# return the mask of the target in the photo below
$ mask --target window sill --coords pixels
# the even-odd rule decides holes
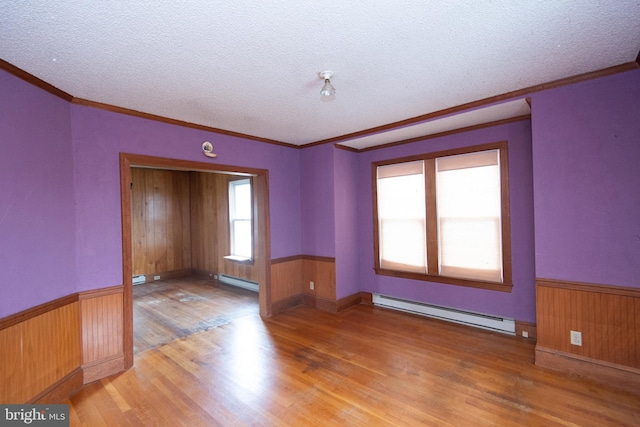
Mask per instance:
[[[375,268],[376,274],[380,275],[425,281],[432,282],[483,289],[511,293],[513,286],[511,283],[505,283],[481,281],[477,280],[461,279],[449,277],[407,272],[377,268]]]
[[[229,255],[222,257],[226,260],[244,264],[249,264],[253,265],[253,259],[251,258],[239,256]]]

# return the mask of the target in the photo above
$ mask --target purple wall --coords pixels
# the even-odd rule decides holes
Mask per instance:
[[[335,257],[335,239],[334,184],[333,180],[334,168],[333,152],[335,149],[331,143],[302,149],[299,179],[302,193],[301,199],[302,231],[302,253],[308,255],[331,257]]]
[[[300,150],[292,148],[242,139],[153,121],[72,104],[71,108],[77,208],[78,262],[78,290],[84,290],[122,284],[121,235],[119,177],[119,153],[124,152],[229,165],[269,169],[269,183],[271,250],[272,258],[296,255],[301,252],[300,179]],[[202,155],[201,144],[206,140],[211,141],[218,156],[215,160],[209,160]]]
[[[301,211],[303,220],[302,235],[303,254],[318,256],[335,257],[336,267],[336,295],[338,299],[360,291],[358,245],[358,225],[359,217],[357,190],[359,161],[357,153],[335,148],[332,144],[324,144],[303,149],[301,156],[301,168],[302,206]]]
[[[351,295],[360,291],[358,229],[359,218],[363,213],[359,211],[358,200],[358,177],[360,173],[359,167],[358,154],[341,149],[334,148],[334,175],[333,179],[335,192],[335,241],[336,267],[336,293],[337,299]]]
[[[337,297],[368,291],[535,322],[535,277],[640,287],[640,70],[633,71],[532,94],[532,125],[525,121],[356,154],[326,144],[300,150],[185,128],[71,104],[0,70],[0,142],[2,150],[0,165],[0,318],[74,292],[121,284],[122,274],[118,152],[125,152],[264,169],[268,169],[272,259],[301,254],[336,257]],[[512,246],[514,287],[512,294],[374,275],[373,248],[371,161],[499,141],[509,141]],[[200,145],[205,140],[211,141],[219,158],[209,161],[202,155]]]
[[[533,158],[534,170],[536,256],[536,277],[610,285],[640,287],[640,69],[599,79],[588,81],[535,94],[532,100]]]
[[[0,299],[0,318],[73,293],[76,285],[75,246],[75,207],[70,125],[70,104],[0,69]]]
[[[360,228],[359,232],[361,290],[473,311],[514,318],[521,321],[535,322],[535,284],[533,206],[531,147],[531,129],[529,120],[468,132],[362,153],[360,158],[361,170],[359,181]],[[375,161],[499,141],[508,140],[512,255],[513,291],[509,293],[375,275],[374,271],[371,163]]]

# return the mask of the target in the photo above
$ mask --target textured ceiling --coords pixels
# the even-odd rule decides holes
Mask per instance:
[[[636,60],[640,47],[640,0],[551,1],[387,1],[262,1],[158,0],[152,1],[60,0],[54,1],[4,1],[0,3],[0,58],[79,98],[193,123],[298,145],[364,130],[539,84]],[[326,69],[335,71],[336,99],[323,103],[319,94],[322,83],[316,72]],[[389,142],[398,137],[391,134],[347,144],[359,148]]]

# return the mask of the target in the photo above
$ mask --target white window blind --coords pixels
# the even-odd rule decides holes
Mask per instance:
[[[501,222],[501,194],[499,149],[481,152],[436,158],[436,178],[439,254],[439,274],[445,276],[499,282],[503,282]]]
[[[229,182],[229,207],[230,229],[230,255],[238,257],[248,258],[252,258],[252,207],[251,186],[250,179],[243,179]]]
[[[425,197],[424,162],[420,161],[402,163],[377,167],[377,185],[379,245],[380,268],[411,272],[426,273],[426,230]]]

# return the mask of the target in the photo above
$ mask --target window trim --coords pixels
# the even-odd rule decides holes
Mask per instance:
[[[512,268],[509,189],[508,180],[508,157],[507,140],[492,143],[409,156],[405,157],[372,162],[373,225],[374,249],[374,271],[379,275],[448,284],[506,292],[512,292]],[[437,215],[427,213],[427,274],[393,270],[380,267],[379,225],[377,208],[378,204],[377,193],[377,167],[382,166],[419,160],[425,161],[425,195],[427,212],[436,212],[436,201],[435,162],[436,158],[462,154],[466,154],[495,149],[499,149],[500,163],[501,201],[501,226],[503,282],[496,282],[448,277],[437,274],[438,268],[438,255]]]
[[[228,247],[229,255],[223,256],[224,259],[233,262],[252,265],[254,261],[255,247],[255,232],[254,227],[255,223],[254,218],[255,214],[254,209],[254,199],[253,195],[254,187],[252,176],[238,176],[236,177],[230,177],[227,181],[227,200],[228,234]],[[251,194],[251,217],[250,221],[251,237],[251,257],[245,257],[232,254],[233,238],[233,220],[231,214],[231,190],[232,186],[237,185],[240,181],[248,181],[250,186]]]

